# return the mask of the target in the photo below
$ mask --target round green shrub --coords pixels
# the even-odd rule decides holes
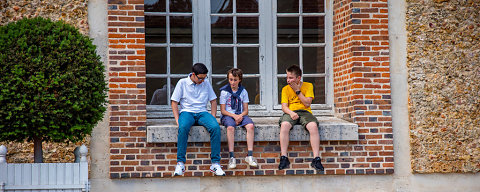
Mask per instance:
[[[75,142],[81,140],[91,133],[92,129],[102,118],[105,110],[106,96],[107,91],[104,72],[104,67],[97,54],[90,38],[82,34],[74,27],[61,21],[53,22],[48,19],[38,17],[30,19],[23,19],[0,27],[0,141],[22,141],[26,139],[31,141],[36,137],[46,141],[60,142],[69,141]]]

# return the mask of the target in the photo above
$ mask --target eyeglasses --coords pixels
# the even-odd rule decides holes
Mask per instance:
[[[202,81],[208,78],[208,76],[206,76],[203,78],[199,78],[197,74],[195,74],[195,75],[199,81]]]

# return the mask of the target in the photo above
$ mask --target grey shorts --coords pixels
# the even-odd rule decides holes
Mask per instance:
[[[298,114],[299,118],[297,120],[293,120],[290,116],[289,114],[284,113],[282,117],[280,118],[279,122],[279,126],[281,126],[281,123],[285,121],[290,123],[292,126],[292,127],[297,124],[301,124],[303,128],[306,128],[306,125],[311,122],[315,122],[318,126],[318,122],[317,118],[314,117],[313,114],[308,111],[304,110],[295,110],[297,111],[293,111]]]

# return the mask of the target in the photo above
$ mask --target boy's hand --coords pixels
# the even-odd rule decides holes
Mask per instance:
[[[297,92],[295,91],[300,91],[300,84],[294,83],[296,82],[292,82],[290,84],[289,82],[289,86],[293,89],[293,91]]]
[[[293,112],[289,114],[293,121],[294,120],[295,120],[299,118],[298,114],[294,112]]]
[[[237,125],[241,123],[243,119],[243,116],[241,115],[236,115],[232,118],[234,118]]]

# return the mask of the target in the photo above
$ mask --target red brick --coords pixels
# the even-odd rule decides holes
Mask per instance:
[[[117,7],[121,10],[133,10],[134,8],[134,6],[132,5],[120,5]]]
[[[115,15],[127,15],[127,12],[125,11],[108,11],[108,15],[110,16]]]
[[[108,37],[111,38],[124,38],[127,36],[124,34],[110,34],[112,33],[108,34]]]
[[[139,149],[121,149],[121,153],[124,154],[132,154],[139,153]]]
[[[128,15],[131,16],[144,16],[144,11],[128,11]]]
[[[132,44],[134,45],[130,44],[132,45],[127,45],[128,48],[133,49],[144,49],[145,47],[145,45],[136,45]]]
[[[145,56],[127,56],[127,59],[130,60],[145,60]]]
[[[139,165],[139,161],[121,161],[121,165]]]
[[[110,172],[123,172],[124,171],[124,167],[110,167]]]
[[[127,38],[145,38],[145,34],[127,34]]]
[[[371,158],[367,158],[367,162],[383,162],[383,157],[373,157]]]
[[[153,171],[156,169],[152,166],[147,166],[149,167],[136,167],[136,170],[139,171]]]
[[[136,138],[120,138],[120,142],[136,142]]]
[[[382,150],[382,146],[365,146],[365,150],[370,151],[377,151]]]
[[[128,0],[128,3],[131,4],[142,4],[143,5],[144,4],[144,0]]]
[[[120,84],[120,87],[123,88],[135,88],[138,86],[135,84],[130,84],[124,83],[126,84]]]

